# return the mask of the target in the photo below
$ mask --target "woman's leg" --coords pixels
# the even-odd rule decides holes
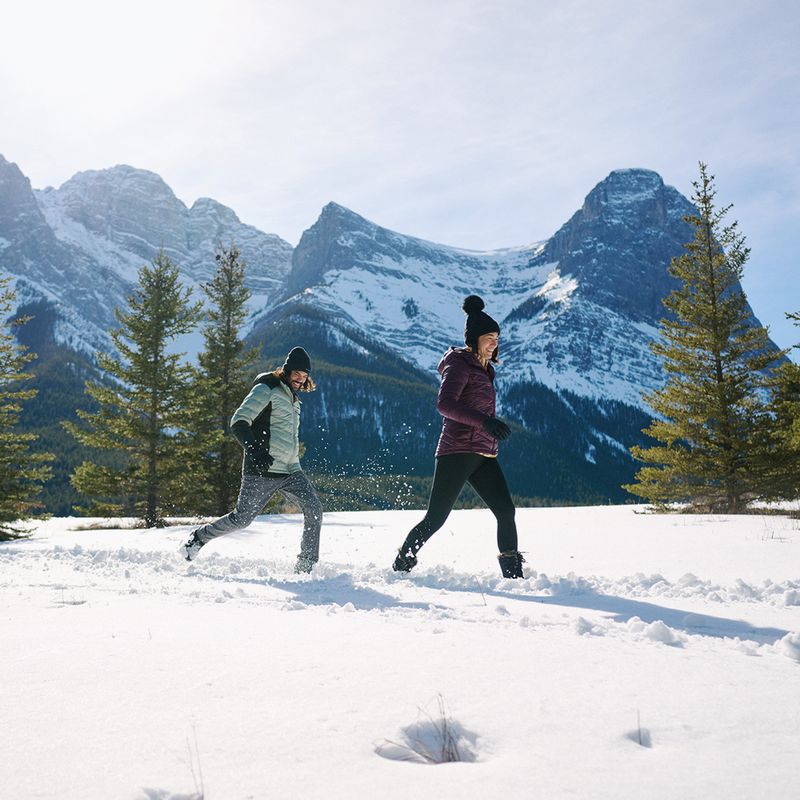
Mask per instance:
[[[304,526],[301,544],[301,549],[295,569],[296,572],[310,572],[312,565],[319,560],[320,533],[322,518],[322,506],[315,490],[305,473],[301,472],[292,473],[280,487],[280,491],[289,499],[297,503],[303,512],[304,518]]]
[[[261,511],[269,499],[279,486],[283,479],[270,478],[243,474],[239,495],[235,510],[211,523],[200,527],[194,531],[194,536],[202,545],[214,538],[247,527]]]
[[[479,454],[459,453],[442,456],[437,458],[428,508],[425,517],[409,533],[400,551],[401,555],[414,557],[428,539],[444,524],[466,481],[483,459]]]
[[[495,458],[483,458],[484,463],[469,476],[469,482],[497,519],[497,545],[500,553],[517,551],[518,545],[518,536],[515,521],[515,508],[502,469]]]

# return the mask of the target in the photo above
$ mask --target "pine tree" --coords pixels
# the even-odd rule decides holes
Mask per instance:
[[[770,384],[772,391],[770,408],[773,416],[773,433],[772,448],[765,470],[768,477],[766,498],[773,500],[794,500],[800,497],[800,365],[791,361],[785,361],[775,372]],[[800,313],[787,313],[787,317],[800,326]]]
[[[36,389],[11,388],[14,384],[32,378],[31,374],[24,371],[25,365],[37,357],[16,342],[12,327],[24,324],[29,318],[20,318],[8,323],[8,316],[14,306],[16,298],[15,292],[9,288],[10,277],[0,277],[0,541],[19,538],[27,534],[25,528],[19,524],[31,518],[31,511],[42,506],[37,497],[42,484],[50,477],[51,469],[47,464],[55,457],[48,453],[30,453],[29,444],[37,439],[36,435],[17,430],[22,404],[36,395]]]
[[[767,329],[755,325],[740,282],[749,253],[735,223],[723,225],[730,206],[716,210],[714,180],[701,162],[699,181],[693,183],[697,215],[685,218],[694,228],[694,237],[681,256],[673,259],[668,271],[681,283],[663,302],[670,314],[660,324],[661,339],[651,347],[661,359],[668,378],[665,386],[644,397],[658,417],[644,432],[662,444],[651,448],[632,447],[633,457],[647,464],[638,471],[635,484],[623,487],[661,508],[671,502],[688,502],[694,509],[741,513],[749,501],[766,494],[764,467],[769,447],[770,419],[765,397],[768,371],[784,354],[770,343]]]
[[[88,427],[67,422],[67,429],[82,443],[108,452],[111,457],[108,464],[82,463],[73,473],[72,484],[93,500],[90,511],[107,514],[131,513],[142,518],[147,528],[160,524],[166,504],[181,493],[183,484],[191,477],[186,450],[187,432],[192,423],[188,410],[191,368],[183,362],[183,354],[169,352],[175,338],[192,330],[201,316],[201,303],[190,303],[191,290],[182,288],[177,269],[161,250],[152,262],[139,270],[139,284],[130,298],[128,311],[116,310],[115,315],[121,327],[111,332],[118,354],[100,354],[98,364],[113,379],[110,383],[87,382],[86,390],[99,406],[97,412],[77,412]]]
[[[216,254],[217,270],[213,279],[202,287],[208,299],[206,324],[203,330],[205,349],[200,355],[195,385],[195,425],[192,445],[195,474],[204,478],[192,482],[187,502],[198,513],[220,515],[229,512],[237,497],[240,481],[241,449],[238,443],[229,433],[230,419],[250,388],[252,366],[258,355],[257,349],[245,349],[240,333],[247,314],[246,305],[251,293],[244,285],[246,265],[234,243],[228,248],[219,248]]]

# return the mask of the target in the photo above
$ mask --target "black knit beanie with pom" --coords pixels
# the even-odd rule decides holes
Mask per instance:
[[[482,298],[476,295],[470,295],[463,300],[462,308],[467,315],[465,326],[464,337],[465,344],[475,350],[477,346],[478,338],[482,335],[493,332],[500,333],[500,327],[496,321],[483,311],[485,304]]]

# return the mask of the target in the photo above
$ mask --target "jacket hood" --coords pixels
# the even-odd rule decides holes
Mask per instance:
[[[460,359],[481,365],[474,353],[464,347],[459,347],[451,346],[443,355],[437,367],[440,376],[447,365],[456,360]]]

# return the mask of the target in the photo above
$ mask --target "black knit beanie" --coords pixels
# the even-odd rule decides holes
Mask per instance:
[[[500,334],[500,328],[496,321],[483,311],[485,304],[482,298],[476,295],[470,295],[463,301],[462,308],[467,315],[465,326],[464,337],[465,344],[476,350],[478,339],[481,335],[494,332]]]
[[[301,371],[311,373],[311,363],[309,355],[303,348],[298,346],[292,349],[287,356],[283,368],[284,374],[288,376],[291,371]]]

